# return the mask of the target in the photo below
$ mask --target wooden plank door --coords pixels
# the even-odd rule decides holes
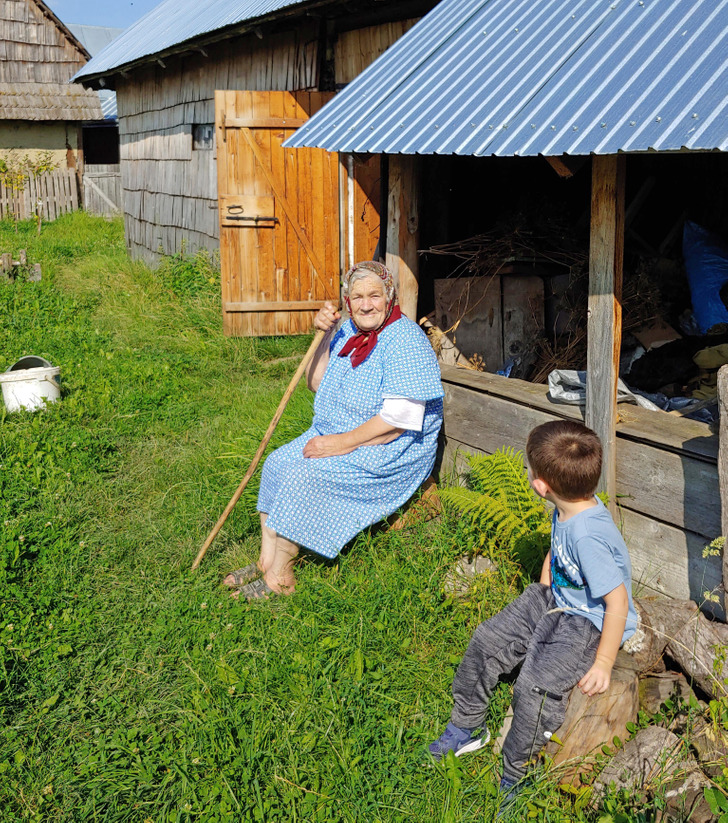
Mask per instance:
[[[340,248],[338,156],[315,148],[282,149],[281,144],[331,97],[334,93],[267,91],[215,91],[223,321],[225,334],[238,336],[290,335],[310,332],[315,313],[327,299],[339,302]]]

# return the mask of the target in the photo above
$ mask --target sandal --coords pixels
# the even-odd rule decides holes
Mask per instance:
[[[263,575],[256,563],[252,563],[240,569],[230,572],[226,577],[231,576],[234,582],[230,584],[222,583],[229,588],[238,589],[246,584],[252,582]]]
[[[232,595],[235,597],[242,597],[249,601],[260,599],[267,599],[272,595],[277,594],[268,585],[262,577],[261,577],[241,587]]]

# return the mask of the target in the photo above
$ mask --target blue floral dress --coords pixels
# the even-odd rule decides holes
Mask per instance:
[[[330,360],[315,397],[312,427],[296,439],[270,454],[264,465],[257,509],[268,514],[266,525],[284,537],[329,558],[334,558],[359,531],[393,513],[410,498],[433,470],[443,410],[443,391],[437,359],[424,332],[408,318],[402,317],[379,332],[377,345],[365,361],[353,370],[350,357],[337,357],[344,344],[357,331],[351,320],[344,324],[330,342]],[[379,413],[385,396],[398,396],[426,402],[422,432],[406,431],[391,443],[360,447],[349,454],[319,458],[303,458],[303,447],[313,436],[345,433],[359,426]]]

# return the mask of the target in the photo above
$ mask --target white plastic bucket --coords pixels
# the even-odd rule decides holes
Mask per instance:
[[[60,397],[60,368],[54,366],[44,358],[33,356],[26,356],[17,361],[5,372],[0,375],[0,383],[4,402],[8,412],[14,412],[23,409],[34,411],[45,407],[46,403],[55,403]]]

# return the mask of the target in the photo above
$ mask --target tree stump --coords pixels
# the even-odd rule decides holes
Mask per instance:
[[[628,735],[626,724],[636,720],[639,707],[638,678],[634,672],[627,669],[615,667],[608,690],[603,694],[590,697],[583,694],[577,686],[571,691],[564,722],[554,735],[561,743],[551,741],[546,745],[545,752],[552,757],[554,764],[565,764],[565,774],[562,782],[578,782],[578,775],[592,771],[592,765],[584,757],[605,744],[612,746],[615,735],[623,741]],[[495,751],[499,751],[512,723],[512,711],[509,709],[494,746]]]
[[[710,722],[703,717],[698,716],[695,722],[689,730],[688,737],[691,747],[695,750],[701,769],[711,777],[716,778],[722,775],[724,769],[728,763],[728,733],[717,724]]]
[[[614,736],[624,740],[629,736],[625,725],[636,721],[639,708],[638,676],[632,671],[615,667],[608,690],[603,694],[590,697],[583,694],[577,686],[571,692],[564,722],[555,735],[562,743],[549,742],[545,750],[553,759],[554,764],[566,764],[565,782],[571,781],[586,770],[591,771],[591,765],[584,762],[584,756],[599,749],[606,744],[612,747]]]

